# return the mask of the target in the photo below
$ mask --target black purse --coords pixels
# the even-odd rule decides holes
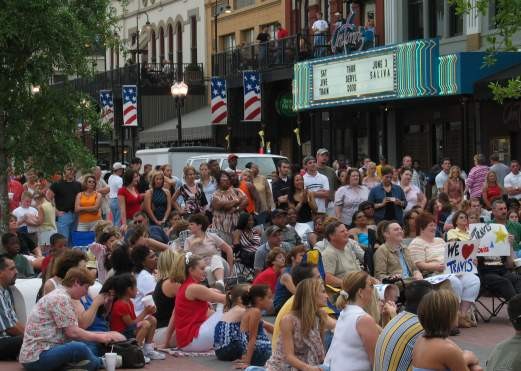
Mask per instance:
[[[136,339],[132,338],[124,341],[111,343],[107,345],[107,351],[116,353],[122,357],[122,368],[127,368],[134,369],[143,368],[145,365],[145,361],[144,354],[142,348],[138,344]]]

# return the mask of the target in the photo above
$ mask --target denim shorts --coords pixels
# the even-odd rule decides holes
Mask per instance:
[[[136,324],[132,324],[124,329],[121,333],[128,339],[135,338],[136,336],[137,329],[137,325]]]
[[[227,345],[215,350],[215,353],[218,360],[231,362],[241,358],[243,354],[244,350],[243,346],[241,341],[236,340],[231,342]]]

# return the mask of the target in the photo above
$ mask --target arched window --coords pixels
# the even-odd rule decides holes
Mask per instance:
[[[196,16],[191,16],[190,18],[191,46],[191,63],[196,64],[197,62],[197,20]]]
[[[179,65],[183,63],[183,47],[182,40],[183,36],[182,31],[182,26],[181,22],[178,22],[176,26],[176,33],[177,53],[177,57],[176,61]]]
[[[168,59],[170,63],[173,63],[174,58],[173,57],[174,53],[173,46],[173,28],[171,24],[168,27]]]
[[[151,49],[152,47],[151,54],[151,61],[152,63],[156,63],[156,35],[155,30],[151,30],[150,32],[151,44]]]
[[[164,29],[162,26],[159,31],[159,62],[163,62],[165,58],[165,45],[164,40],[165,36],[164,33]]]

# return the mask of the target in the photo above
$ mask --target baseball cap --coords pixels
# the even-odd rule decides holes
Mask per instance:
[[[265,232],[267,237],[271,236],[276,233],[282,230],[277,226],[273,225],[269,227],[268,227]]]
[[[238,156],[236,154],[232,153],[228,155],[228,160],[229,160],[233,158],[238,158]]]
[[[328,155],[329,153],[328,149],[324,148],[321,148],[317,150],[316,155],[322,155],[327,153]]]
[[[276,209],[272,211],[271,216],[273,218],[274,218],[280,215],[287,215],[287,211],[282,209]]]
[[[112,167],[112,168],[114,171],[122,169],[124,169],[127,167],[120,162],[115,162]]]

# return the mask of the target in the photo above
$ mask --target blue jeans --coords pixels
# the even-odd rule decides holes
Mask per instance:
[[[57,217],[57,232],[65,236],[70,246],[72,239],[72,233],[74,230],[76,222],[76,216],[74,212],[67,212],[62,215]]]
[[[111,198],[109,202],[109,206],[112,214],[112,217],[113,225],[119,227],[121,224],[121,215],[120,211],[118,198]]]
[[[40,353],[38,361],[22,364],[27,371],[56,370],[63,370],[68,363],[76,363],[81,361],[88,360],[89,364],[81,367],[91,371],[98,370],[102,365],[101,359],[93,354],[87,345],[82,342],[73,341],[60,345],[58,345],[41,353]]]

